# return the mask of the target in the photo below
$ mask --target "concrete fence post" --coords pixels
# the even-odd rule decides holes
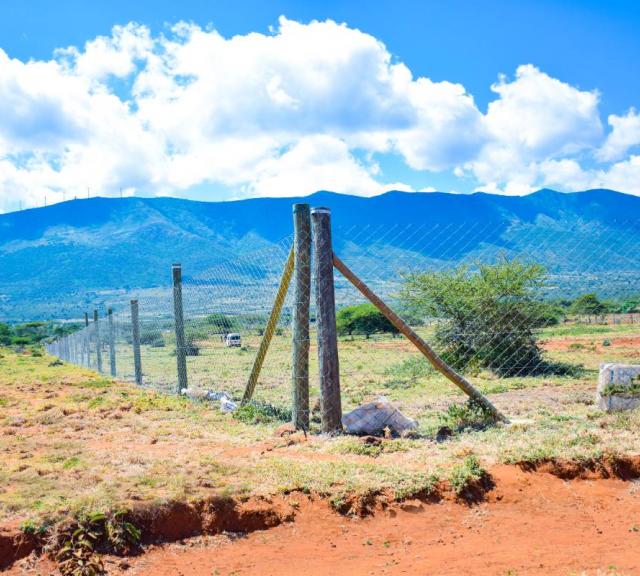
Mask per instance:
[[[84,338],[84,346],[86,353],[86,365],[89,369],[91,366],[91,358],[90,337],[89,316],[86,311],[84,314],[85,321]]]
[[[78,364],[78,357],[77,342],[77,338],[75,333],[69,337],[71,337],[71,338],[72,360],[73,364]]]
[[[180,394],[182,389],[188,389],[188,383],[186,357],[186,344],[184,328],[183,303],[182,298],[182,270],[180,264],[174,264],[172,268],[173,282],[174,314],[174,319],[176,342],[176,350],[177,372],[178,377],[177,394]]]
[[[342,417],[340,383],[337,337],[332,245],[330,212],[329,208],[314,208],[311,212],[313,231],[315,285],[319,371],[321,398],[321,428],[324,433],[335,433],[342,429]]]
[[[116,374],[116,359],[115,336],[115,329],[113,317],[113,311],[110,307],[108,310],[108,329],[109,333],[108,340],[109,344],[110,366],[110,375],[115,378]]]
[[[311,234],[310,209],[308,204],[294,204],[293,209],[294,231],[294,302],[292,336],[292,421],[296,428],[305,430],[309,430],[309,357],[310,339],[309,330],[311,275]]]
[[[94,310],[94,333],[96,353],[96,365],[98,373],[102,373],[102,355],[101,344],[100,327],[98,310]]]
[[[142,369],[140,347],[139,309],[138,300],[131,300],[131,312],[132,334],[133,356],[134,361],[135,381],[137,385],[142,385]]]

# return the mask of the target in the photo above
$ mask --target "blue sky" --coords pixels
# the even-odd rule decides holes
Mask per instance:
[[[17,110],[13,121],[0,121],[0,209],[7,210],[19,198],[36,205],[46,194],[54,201],[89,190],[101,194],[169,194],[212,199],[264,195],[291,195],[312,190],[313,182],[349,193],[374,194],[390,187],[468,192],[479,189],[510,194],[525,193],[544,185],[567,191],[601,185],[640,194],[640,119],[633,109],[640,106],[640,2],[550,1],[347,2],[235,1],[45,2],[41,0],[0,3],[0,88],[0,107]],[[113,133],[116,126],[127,132],[126,142],[118,144]],[[310,66],[296,57],[297,43],[307,56]],[[266,38],[282,40],[271,52]],[[161,60],[168,46],[176,60]],[[268,92],[268,102],[248,96]],[[347,25],[336,31],[327,19]],[[115,25],[126,26],[124,34],[112,32]],[[313,19],[320,22],[318,28],[307,29]],[[191,23],[177,31],[176,22]],[[322,84],[321,98],[313,88]],[[231,37],[250,40],[233,43]]]

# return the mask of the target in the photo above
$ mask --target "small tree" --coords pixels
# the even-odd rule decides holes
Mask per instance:
[[[8,324],[4,323],[0,323],[0,346],[10,346],[12,337],[12,332],[11,328]]]
[[[368,339],[371,334],[378,333],[390,333],[395,334],[399,332],[380,311],[371,304],[367,303],[343,308],[338,311],[336,317],[336,323],[338,334],[343,335],[365,335]]]
[[[451,271],[416,273],[406,276],[401,296],[408,305],[428,316],[439,319],[434,336],[445,360],[458,369],[475,367],[487,368],[502,376],[532,374],[547,368],[536,341],[535,330],[549,322],[549,308],[535,296],[544,283],[546,274],[542,266],[505,259],[494,265],[479,265],[476,272],[463,265]]]
[[[573,314],[586,315],[600,315],[607,312],[607,307],[604,303],[600,301],[595,293],[591,293],[582,295],[575,299],[571,305],[570,310]]]
[[[619,308],[619,312],[624,313],[634,313],[640,311],[640,297],[636,296],[630,298],[626,300],[621,303]]]

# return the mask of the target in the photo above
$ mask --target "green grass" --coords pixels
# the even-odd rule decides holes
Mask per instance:
[[[470,378],[515,423],[510,426],[487,426],[482,416],[465,404],[466,397],[428,366],[408,341],[382,336],[339,340],[344,411],[384,395],[408,415],[418,420],[421,432],[416,439],[393,439],[370,443],[354,437],[327,438],[314,435],[293,441],[273,435],[274,429],[290,418],[290,335],[275,336],[255,397],[256,402],[235,417],[219,413],[218,403],[196,402],[109,379],[70,365],[50,366],[51,359],[3,350],[0,355],[0,450],[4,456],[0,474],[0,521],[32,519],[36,524],[63,513],[114,509],[137,502],[164,502],[175,498],[188,501],[216,494],[239,497],[251,494],[271,495],[296,490],[317,493],[346,506],[351,497],[385,493],[401,498],[433,490],[438,478],[447,479],[456,490],[481,472],[465,456],[471,453],[484,470],[497,463],[566,458],[585,461],[608,455],[640,452],[640,410],[619,414],[605,414],[592,404],[600,361],[639,362],[640,350],[628,337],[640,335],[638,325],[597,326],[571,325],[544,330],[550,360],[585,365],[587,370],[579,376],[549,376],[500,379],[485,371]],[[260,338],[248,336],[244,341],[247,350],[226,348],[219,342],[204,343],[200,356],[188,359],[190,381],[194,387],[228,391],[240,398]],[[166,390],[175,390],[175,360],[169,347],[144,349],[143,360],[147,383],[156,377]],[[312,404],[317,396],[316,351],[312,346]],[[435,442],[435,433],[445,425],[455,433],[444,442]],[[125,372],[128,351],[124,348],[118,364]],[[602,349],[603,333],[612,345]]]
[[[469,455],[464,458],[462,462],[453,466],[449,474],[448,479],[455,494],[460,496],[466,491],[475,483],[481,480],[487,473],[482,467],[478,459],[475,455]]]

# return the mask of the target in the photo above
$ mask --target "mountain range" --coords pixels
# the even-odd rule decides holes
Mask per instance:
[[[335,249],[363,270],[376,268],[377,279],[391,273],[400,260],[426,266],[447,266],[496,253],[525,254],[543,261],[554,273],[581,277],[587,285],[589,277],[598,276],[599,288],[612,281],[640,293],[637,277],[640,270],[640,197],[602,189],[567,194],[545,189],[520,198],[480,193],[468,195],[392,192],[369,198],[322,192],[302,198],[261,198],[224,202],[203,202],[172,198],[90,198],[0,215],[0,321],[76,317],[88,306],[123,303],[131,292],[170,284],[170,263],[181,262],[187,277],[202,280],[215,267],[280,245],[292,232],[292,204],[302,202],[331,208]],[[238,267],[237,280],[244,273]]]

